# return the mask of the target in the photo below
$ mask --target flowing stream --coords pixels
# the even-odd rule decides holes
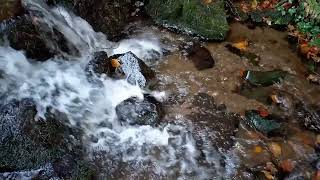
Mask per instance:
[[[104,51],[111,55],[131,51],[144,61],[153,55],[149,53],[156,51],[161,55],[161,44],[156,36],[152,32],[139,37],[125,40],[116,43],[108,41],[102,33],[96,33],[87,22],[61,7],[49,7],[41,1],[33,0],[24,0],[24,5],[31,13],[34,20],[46,31],[51,32],[54,28],[65,36],[68,44],[75,46],[80,53],[79,57],[61,52],[62,56],[57,56],[44,62],[38,62],[32,59],[27,59],[23,52],[12,49],[9,45],[0,47],[0,69],[2,78],[0,80],[0,94],[3,101],[15,99],[21,100],[25,98],[30,98],[37,103],[37,118],[45,118],[44,114],[48,110],[61,112],[67,115],[70,125],[79,127],[85,131],[84,142],[86,142],[87,155],[93,161],[99,162],[104,168],[101,176],[110,178],[115,177],[131,178],[138,177],[153,177],[206,179],[214,177],[218,179],[232,175],[235,166],[232,155],[223,155],[228,162],[227,166],[221,164],[222,154],[208,143],[198,146],[193,136],[193,125],[183,116],[175,118],[170,124],[165,122],[156,127],[145,125],[141,126],[121,125],[116,115],[115,108],[119,103],[131,97],[143,98],[143,94],[151,92],[136,85],[129,84],[126,80],[115,80],[105,76],[96,76],[95,79],[102,83],[98,85],[88,81],[85,68],[95,52]],[[53,40],[48,40],[48,44],[54,45]],[[165,92],[161,92],[161,98],[165,98]]]

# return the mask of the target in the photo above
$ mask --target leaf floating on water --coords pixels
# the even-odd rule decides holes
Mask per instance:
[[[237,42],[232,44],[232,46],[242,51],[248,50],[247,49],[249,44],[247,40],[242,40],[244,41]]]

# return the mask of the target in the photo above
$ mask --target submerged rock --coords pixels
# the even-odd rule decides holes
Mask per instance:
[[[155,74],[153,70],[147,66],[144,62],[132,53],[128,52],[124,54],[117,54],[110,57],[109,58],[105,52],[98,52],[93,60],[89,62],[87,67],[87,71],[89,75],[93,72],[97,74],[105,74],[110,77],[117,79],[122,79],[127,78],[128,82],[132,84],[137,84],[141,87],[145,87],[149,81],[155,78]]]
[[[163,116],[163,110],[160,102],[159,102],[153,97],[149,95],[145,95],[143,100],[140,100],[136,98],[131,98],[120,103],[116,108],[116,112],[119,119],[121,121],[124,123],[128,123],[130,125],[149,125],[153,126],[158,124],[160,120]]]
[[[234,142],[233,139],[235,133],[238,127],[239,122],[241,119],[239,116],[233,113],[229,113],[225,112],[224,108],[220,108],[221,106],[216,105],[213,97],[207,94],[203,93],[198,93],[200,94],[195,95],[192,103],[192,107],[195,111],[187,116],[193,123],[195,127],[196,138],[199,142],[197,143],[208,143],[206,142],[201,142],[201,138],[201,134],[205,134],[204,128],[209,130],[209,134],[205,137],[218,149],[227,150],[232,147]]]
[[[200,44],[198,43],[193,43],[192,45],[186,48],[187,54],[187,56],[193,63],[198,70],[203,70],[211,68],[213,68],[215,64],[215,62],[209,50]]]
[[[148,14],[152,17],[154,21],[166,27],[174,28],[185,32],[197,35],[206,39],[219,40],[223,40],[227,33],[228,29],[228,25],[224,8],[224,0],[211,1],[207,3],[203,1],[197,0],[149,0],[149,2],[146,6],[146,10]]]

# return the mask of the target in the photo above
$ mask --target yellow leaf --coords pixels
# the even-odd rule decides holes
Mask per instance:
[[[261,153],[262,151],[262,147],[260,146],[255,146],[254,151],[256,153]]]
[[[240,50],[246,50],[248,46],[248,41],[244,40],[243,41],[237,42],[232,44],[232,46]]]
[[[256,10],[258,4],[257,0],[253,0],[251,4],[251,8],[254,10]]]
[[[274,175],[273,177],[270,172],[263,170],[262,172],[264,173],[265,177],[269,180],[273,180],[274,179]]]
[[[277,143],[273,142],[269,144],[269,146],[270,150],[275,157],[278,158],[281,156],[282,151],[281,146]]]
[[[112,59],[111,62],[112,67],[117,68],[121,66],[120,61],[119,63],[118,59]]]

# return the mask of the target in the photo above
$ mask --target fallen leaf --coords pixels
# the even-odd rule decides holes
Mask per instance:
[[[277,143],[273,142],[269,144],[269,148],[273,155],[277,158],[279,158],[281,156],[282,152],[281,146]]]
[[[121,65],[118,59],[112,59],[111,62],[112,67],[117,68],[121,66]]]
[[[264,173],[265,177],[269,180],[273,180],[274,178],[274,176],[268,171],[263,170],[262,172]]]
[[[255,146],[254,151],[256,153],[261,153],[262,151],[262,147],[260,146]]]
[[[247,40],[242,40],[244,41],[237,42],[232,44],[232,46],[240,50],[244,50],[242,51],[246,50],[249,44]]]

